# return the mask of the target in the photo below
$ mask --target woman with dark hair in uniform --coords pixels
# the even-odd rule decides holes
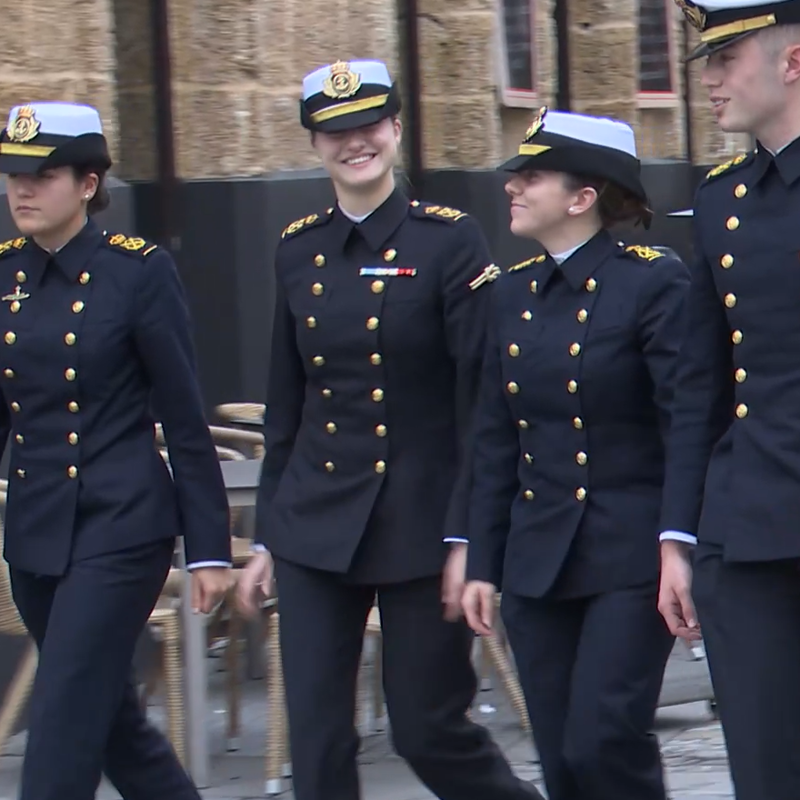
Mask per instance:
[[[518,667],[550,800],[663,800],[665,793],[657,739],[651,732],[665,665],[674,642],[657,611],[659,509],[664,469],[664,437],[669,424],[677,354],[681,342],[688,271],[678,259],[647,247],[622,245],[608,231],[613,224],[650,220],[632,128],[619,121],[541,110],[515,156],[507,162],[512,234],[538,240],[546,252],[513,267],[494,285],[476,429],[465,612],[472,629],[483,635],[491,630],[496,592],[502,588],[502,615]]]
[[[478,225],[461,210],[409,200],[396,188],[394,175],[401,135],[399,92],[382,61],[337,62],[305,76],[300,116],[334,186],[336,205],[310,214],[285,228],[276,256],[276,300],[265,430],[265,456],[258,499],[256,540],[265,552],[255,554],[239,584],[242,606],[252,613],[258,583],[268,593],[274,567],[277,581],[295,796],[300,800],[357,800],[360,794],[356,763],[358,740],[354,725],[356,681],[366,620],[377,594],[382,625],[384,686],[395,748],[436,796],[448,800],[526,800],[539,794],[516,778],[487,732],[466,717],[477,685],[470,659],[473,636],[460,617],[470,472],[468,440],[484,342],[485,285],[497,275]]]
[[[164,737],[146,722],[130,672],[134,648],[162,589],[173,555],[176,535],[184,535],[196,610],[208,612],[229,588],[231,560],[227,500],[196,377],[186,302],[173,260],[166,251],[137,237],[103,232],[91,217],[109,204],[104,178],[111,164],[98,112],[92,107],[62,103],[38,103],[14,108],[0,138],[0,172],[4,173],[11,215],[22,236],[0,245],[0,391],[0,444],[10,435],[10,460],[4,555],[9,565],[14,601],[39,650],[39,665],[30,703],[27,746],[22,771],[21,800],[93,800],[103,772],[126,800],[199,800],[199,795]],[[161,421],[168,446],[172,477],[155,444],[155,421]]]

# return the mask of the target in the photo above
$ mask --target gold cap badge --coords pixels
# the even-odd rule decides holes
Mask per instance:
[[[342,99],[354,96],[361,86],[361,75],[352,71],[348,62],[336,61],[330,68],[330,76],[323,81],[323,93],[328,97],[335,99]]]
[[[707,19],[707,14],[690,0],[675,0],[676,4],[682,11],[689,22],[699,31],[703,31],[705,27]]]
[[[548,109],[546,106],[542,106],[536,113],[532,122],[525,133],[524,142],[528,141],[542,128]]]
[[[34,109],[29,105],[19,109],[13,122],[9,127],[7,132],[10,141],[22,143],[29,142],[38,135],[40,127],[40,123],[35,116]]]

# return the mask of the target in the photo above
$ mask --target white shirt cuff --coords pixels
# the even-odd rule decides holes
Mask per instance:
[[[660,542],[669,541],[677,541],[692,545],[697,545],[697,537],[691,534],[685,532],[670,530],[666,530],[660,534],[659,539]]]
[[[203,561],[199,562],[195,562],[187,565],[187,570],[190,571],[201,568],[229,568],[233,566],[230,562],[218,561]]]
[[[269,551],[265,545],[258,543],[252,543],[251,548],[252,552],[257,553],[266,553]]]
[[[442,540],[446,543],[457,543],[468,544],[468,540],[465,538],[453,537],[449,537]]]

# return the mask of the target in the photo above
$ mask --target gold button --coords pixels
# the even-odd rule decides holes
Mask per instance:
[[[326,431],[330,434],[335,434],[337,431],[337,426],[335,423],[331,421],[326,424]]]
[[[508,352],[509,356],[514,357],[518,357],[520,353],[520,349],[518,345],[513,343],[508,346]]]
[[[747,188],[745,184],[738,184],[734,190],[735,197],[740,199],[744,197],[747,193]]]
[[[76,342],[76,338],[77,340],[76,334],[72,332],[68,332],[64,337],[64,342],[69,346],[73,346]]]
[[[330,473],[334,472],[335,468],[335,464],[331,461],[326,461],[325,466],[326,470]]]
[[[79,441],[79,437],[78,433],[74,432],[70,432],[68,436],[68,441],[70,445],[77,445]]]
[[[740,220],[735,216],[730,216],[726,221],[726,228],[730,231],[736,230],[740,225]]]
[[[743,419],[747,416],[749,412],[749,407],[745,404],[737,404],[735,411],[736,415],[739,419]]]
[[[524,491],[524,498],[529,501],[533,500],[535,496],[533,491],[529,489]]]
[[[13,369],[7,368],[4,370],[4,374],[6,378],[13,378],[15,375]]]
[[[386,425],[382,424],[378,424],[375,428],[375,432],[378,437],[382,438],[387,435],[387,429]]]
[[[312,285],[312,293],[316,296],[321,296],[324,291],[324,287],[322,283],[317,282]]]
[[[575,492],[575,496],[578,501],[584,501],[587,496],[587,490],[583,487],[578,487]]]
[[[385,283],[381,280],[374,280],[371,285],[371,291],[375,294],[379,294],[383,292],[385,288]]]
[[[382,362],[382,357],[380,353],[374,353],[370,355],[370,361],[372,365],[380,365]]]
[[[317,324],[317,321],[315,317],[311,316],[310,316],[306,318],[306,324],[309,329],[311,329],[316,328]]]
[[[385,251],[384,256],[384,260],[387,262],[391,262],[395,260],[397,256],[397,252],[395,248],[390,248]]]
[[[585,323],[588,318],[588,313],[587,309],[580,309],[577,313],[576,317],[579,323]]]
[[[742,368],[738,368],[735,372],[735,380],[739,383],[745,382],[747,378],[747,374],[746,370]]]
[[[584,427],[584,423],[581,417],[574,417],[573,420],[573,427],[578,430],[582,430]]]
[[[80,313],[84,309],[85,305],[83,301],[77,301],[72,304],[72,309],[73,313]]]
[[[66,368],[64,375],[67,381],[75,381],[77,373],[75,369],[71,368]]]
[[[78,474],[78,469],[75,465],[70,465],[67,470],[68,477],[72,479],[77,478]]]
[[[368,330],[372,331],[376,330],[379,326],[379,317],[370,317],[367,321],[366,326]]]
[[[20,270],[16,274],[16,281],[19,283],[23,283],[27,280],[27,276],[25,272]]]
[[[734,258],[731,254],[726,254],[721,257],[720,262],[722,268],[727,269],[733,266],[734,262]]]
[[[87,271],[85,271],[80,274],[79,278],[79,282],[83,285],[85,285],[89,283],[91,279],[91,274]]]
[[[582,451],[577,453],[575,458],[578,465],[584,466],[587,464],[588,458],[587,454]]]
[[[21,434],[16,434],[15,439],[18,444],[23,444],[24,442],[24,436]]]
[[[14,400],[11,404],[11,408],[13,412],[18,412],[22,409],[19,403],[15,401]]]
[[[507,383],[507,388],[508,392],[512,394],[516,394],[520,392],[519,385],[515,382],[512,381]]]
[[[79,404],[75,401],[71,401],[68,405],[68,410],[73,413],[78,413],[79,409]]]
[[[529,453],[525,453],[524,456],[526,463],[531,464],[533,463],[533,456]]]
[[[537,293],[538,289],[538,281],[533,279],[530,283],[530,292],[533,293]]]
[[[570,380],[567,385],[568,392],[573,394],[577,393],[578,389],[578,383],[574,380]]]
[[[26,472],[25,470],[20,468],[16,470],[18,477],[23,478],[27,477],[26,476]]]
[[[386,469],[386,461],[380,460],[375,463],[375,472],[379,474],[385,473]]]
[[[374,402],[379,402],[383,401],[384,397],[384,391],[379,388],[372,390],[371,397]]]
[[[313,357],[312,362],[315,366],[320,367],[324,365],[325,364],[325,360],[323,356],[319,355]]]
[[[740,330],[734,330],[732,333],[731,338],[734,345],[742,344],[743,339],[743,332]]]
[[[585,287],[588,292],[594,292],[597,287],[597,281],[593,278],[588,278],[585,284]]]
[[[316,267],[323,267],[326,262],[325,256],[321,254],[317,254],[314,259],[314,263]]]
[[[733,293],[729,293],[725,295],[724,300],[726,307],[731,308],[735,307],[737,303],[737,298]]]
[[[324,388],[322,391],[322,395],[326,398],[328,398],[332,397],[332,390],[328,388]]]
[[[4,339],[7,344],[11,345],[15,343],[16,339],[16,334],[10,331],[6,333]]]
[[[532,315],[531,311],[527,310],[526,310],[522,312],[521,317],[524,321],[529,321],[532,319]]]
[[[10,305],[10,309],[11,313],[18,313],[21,307],[21,306],[20,302],[15,300]]]
[[[571,356],[575,357],[579,355],[581,351],[581,347],[579,343],[572,343],[569,348],[569,352]]]
[[[529,422],[526,420],[522,419],[518,421],[518,426],[519,428],[524,430],[529,428]]]

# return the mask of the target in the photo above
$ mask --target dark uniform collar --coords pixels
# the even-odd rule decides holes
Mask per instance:
[[[764,146],[759,143],[756,149],[753,171],[753,183],[757,183],[765,176],[770,165],[774,163],[780,177],[787,186],[793,184],[800,176],[800,138],[794,140],[775,155],[771,154]]]
[[[541,283],[545,285],[556,271],[560,270],[570,287],[575,291],[584,288],[587,280],[606,258],[619,247],[608,231],[601,230],[559,265],[548,255],[543,265],[546,271],[544,278]]]
[[[355,223],[342,213],[341,209],[335,207],[331,233],[332,239],[332,245],[339,250],[343,250],[352,231],[356,229],[373,251],[377,252],[385,245],[401,224],[407,218],[409,211],[409,201],[400,190],[395,189],[389,197],[363,221],[359,223]]]
[[[90,258],[99,246],[103,239],[103,233],[90,218],[80,232],[55,253],[51,253],[41,248],[34,242],[30,243],[29,263],[26,270],[30,281],[35,285],[41,282],[47,265],[51,259],[68,279],[73,282],[77,280]]]

